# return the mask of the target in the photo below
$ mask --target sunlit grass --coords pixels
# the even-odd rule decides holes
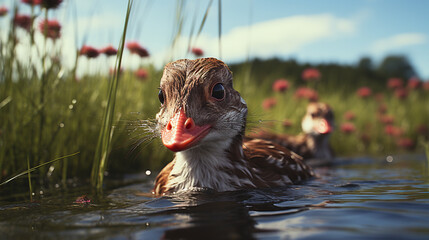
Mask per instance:
[[[133,2],[132,0],[128,0],[128,4],[123,33],[118,51],[117,56],[115,67],[115,71],[112,78],[110,81],[108,91],[107,105],[104,113],[102,126],[98,140],[92,168],[91,178],[91,182],[93,186],[95,186],[98,191],[102,190],[104,175],[109,154],[112,136],[114,132],[113,126],[115,111],[116,99],[118,86],[121,73],[122,59],[123,54],[125,45],[127,29],[128,24]]]
[[[32,189],[31,179],[30,181],[31,176],[30,173],[46,165],[48,165],[58,161],[61,160],[78,155],[80,153],[78,152],[76,153],[71,154],[61,157],[60,157],[44,163],[40,165],[33,167],[30,168],[30,163],[27,158],[26,164],[27,162],[27,170],[20,173],[0,183],[0,186],[4,185],[22,176],[27,175],[28,175],[29,183],[29,188]]]
[[[126,68],[122,73],[119,57],[114,75],[95,70],[76,78],[77,68],[87,70],[108,62],[99,62],[97,66],[90,58],[78,66],[79,55],[71,69],[66,69],[56,57],[61,56],[61,46],[55,46],[53,53],[46,49],[39,49],[40,54],[30,60],[22,61],[16,55],[17,44],[23,44],[15,41],[18,29],[10,28],[6,41],[1,43],[0,62],[4,70],[0,76],[0,180],[6,182],[38,169],[38,174],[28,175],[31,193],[36,185],[57,183],[66,188],[68,178],[91,179],[94,186],[101,190],[105,174],[113,175],[147,170],[157,171],[172,159],[172,154],[163,147],[153,129],[154,119],[160,105],[157,95],[162,69],[157,68],[148,61],[140,61],[140,67],[148,71],[146,79],[138,79],[132,70]],[[308,101],[295,98],[294,93],[299,87],[311,84],[302,82],[300,72],[304,66],[291,61],[288,68],[284,68],[283,63],[273,60],[260,69],[254,67],[253,61],[234,66],[234,86],[246,101],[249,107],[248,132],[260,127],[281,133],[296,134],[301,132],[301,121]],[[336,116],[336,129],[330,140],[337,156],[364,155],[383,155],[407,151],[398,147],[396,137],[386,135],[383,124],[378,119],[377,110],[379,103],[374,98],[362,99],[355,94],[357,83],[337,84],[340,78],[345,81],[355,73],[345,68],[341,74],[333,70],[322,70],[322,79],[313,86],[319,92],[319,100],[331,105]],[[412,90],[406,99],[400,100],[382,84],[374,84],[379,92],[383,93],[388,114],[395,117],[394,124],[404,130],[404,136],[414,140],[420,137],[415,130],[420,124],[429,123],[429,96],[424,89]],[[204,27],[213,4],[212,0],[208,4],[200,21],[195,13],[189,35],[188,49],[182,49],[185,53],[195,44]],[[172,48],[176,47],[176,41],[184,32],[184,23],[189,14],[182,12],[184,1],[178,1],[178,12],[172,39]],[[357,115],[353,122],[357,130],[349,134],[342,133],[339,126],[344,122],[343,113],[351,110]],[[272,83],[279,78],[287,78],[292,84],[284,94],[272,91]],[[268,97],[274,97],[278,102],[271,110],[263,109],[262,102]],[[221,47],[221,1],[218,0],[219,49]],[[124,52],[126,26],[120,39],[119,56]],[[74,152],[81,152],[72,159],[50,161]],[[281,124],[286,118],[292,122],[292,126],[286,128]],[[29,48],[37,48],[31,36]],[[422,145],[417,145],[415,151],[423,151]],[[126,23],[132,6],[129,2]],[[362,79],[361,84],[371,82],[371,79]],[[45,39],[44,46],[52,40]],[[364,134],[369,140],[362,141]]]

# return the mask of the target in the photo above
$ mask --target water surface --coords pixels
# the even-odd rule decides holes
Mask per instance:
[[[429,181],[425,157],[418,155],[408,155],[384,159],[359,158],[349,159],[337,159],[334,167],[320,167],[316,169],[319,177],[300,185],[287,186],[280,188],[251,190],[219,193],[209,191],[178,194],[174,196],[154,198],[145,194],[150,191],[154,176],[140,176],[140,182],[109,190],[103,195],[98,197],[83,189],[61,193],[53,193],[40,198],[35,202],[0,202],[0,239],[149,239],[324,239],[429,239]],[[77,203],[75,199],[84,194],[88,194],[89,203]]]

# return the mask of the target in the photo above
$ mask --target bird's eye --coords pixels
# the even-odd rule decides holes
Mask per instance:
[[[164,104],[165,100],[164,94],[162,90],[159,90],[158,97],[161,104]]]
[[[214,98],[219,99],[217,100],[222,100],[225,96],[225,91],[224,86],[220,83],[218,83],[213,87],[211,95]]]

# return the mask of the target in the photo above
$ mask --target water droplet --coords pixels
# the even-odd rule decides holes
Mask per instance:
[[[71,104],[69,106],[70,111],[71,110],[72,110],[74,106]]]
[[[58,184],[59,183],[55,184],[55,188],[59,188],[61,186]]]
[[[43,195],[44,193],[41,189],[39,192],[40,195]]]
[[[52,174],[55,169],[55,167],[54,166],[50,166],[48,170],[47,175],[49,177],[51,177]]]
[[[390,163],[393,162],[393,157],[389,155],[389,156],[386,157],[386,161]]]
[[[60,123],[59,126],[61,128],[63,128],[65,126],[64,123]]]
[[[77,102],[77,100],[76,99],[72,99],[72,104],[76,104]]]
[[[148,176],[151,175],[151,171],[150,170],[146,170],[145,174]]]

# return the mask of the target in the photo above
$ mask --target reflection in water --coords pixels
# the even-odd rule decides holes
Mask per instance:
[[[169,220],[169,226],[164,230],[161,238],[166,239],[253,239],[258,234],[278,234],[279,229],[287,227],[287,224],[280,227],[274,224],[267,228],[263,222],[259,223],[255,220],[279,216],[284,218],[288,215],[294,214],[314,208],[324,207],[326,203],[316,199],[310,199],[307,193],[311,192],[311,194],[326,192],[322,190],[310,191],[302,190],[302,186],[290,186],[283,188],[228,192],[222,193],[204,192],[184,193],[173,196],[165,197],[148,202],[144,205],[148,208],[158,209],[150,216],[174,216]],[[296,223],[301,220],[291,220]],[[257,227],[262,225],[262,229]]]
[[[429,192],[428,177],[424,167],[424,161],[406,158],[402,162],[399,157],[395,157],[395,161],[391,162],[362,159],[333,167],[318,169],[319,178],[302,184],[270,189],[263,189],[218,193],[210,191],[183,193],[157,198],[136,193],[150,191],[152,185],[150,181],[114,189],[101,197],[91,196],[88,189],[49,196],[48,194],[34,203],[0,203],[0,239],[22,239],[29,238],[50,239],[236,239],[272,238],[277,239],[291,238],[334,239],[356,238],[363,239],[375,238],[392,239],[426,239],[429,232],[427,221],[429,217]],[[75,199],[87,193],[91,202],[79,203]]]
[[[175,215],[175,220],[178,224],[174,227],[166,230],[162,238],[165,239],[246,239],[252,239],[253,237],[255,222],[250,216],[246,207],[239,203],[232,201],[220,201],[218,202],[210,202],[173,211],[169,213]]]

